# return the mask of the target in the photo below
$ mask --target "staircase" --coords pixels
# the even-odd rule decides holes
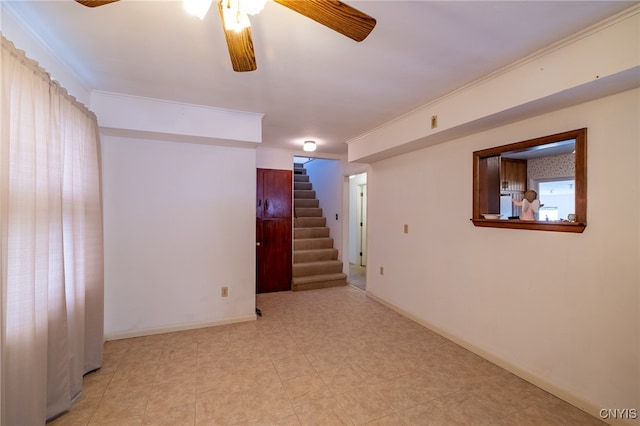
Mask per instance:
[[[330,235],[330,230],[326,225],[326,221],[317,198],[303,164],[294,163],[294,219],[292,285],[292,291],[316,289],[347,285],[347,276],[342,272],[343,264],[338,258],[338,250],[333,247],[334,242]]]

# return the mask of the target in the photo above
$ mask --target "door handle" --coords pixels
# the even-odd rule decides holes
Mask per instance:
[[[256,246],[260,246],[262,244],[260,242],[256,242]]]

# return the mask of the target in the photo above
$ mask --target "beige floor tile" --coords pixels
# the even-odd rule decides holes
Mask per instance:
[[[254,420],[272,415],[292,409],[292,405],[281,383],[277,382],[268,386],[258,387],[242,392],[242,400],[244,404],[246,416],[247,420]]]
[[[347,355],[335,351],[323,349],[324,350],[305,354],[307,358],[317,372],[329,370],[342,366],[347,365],[350,359]]]
[[[163,351],[161,344],[157,346],[141,346],[132,348],[120,361],[119,368],[126,365],[145,363],[149,365],[152,364],[156,364],[160,361]]]
[[[195,425],[228,425],[245,424],[247,420],[244,404],[241,391],[237,390],[233,391],[219,392],[213,391],[198,396],[195,405]]]
[[[330,337],[323,334],[318,335],[310,336],[304,336],[292,337],[295,341],[299,350],[305,354],[312,354],[318,352],[322,352],[326,351],[329,346],[330,348],[333,342]]]
[[[245,363],[237,366],[238,381],[241,389],[245,390],[268,387],[274,384],[279,384],[281,380],[272,362],[268,361],[264,362],[258,362]]]
[[[388,415],[372,421],[365,424],[368,426],[416,426],[415,424],[410,422],[410,420],[400,413],[393,413]]]
[[[464,377],[457,376],[454,369],[444,368],[442,370],[434,369],[419,370],[411,375],[415,379],[417,387],[421,389],[430,396],[441,397],[460,390],[468,384]]]
[[[69,411],[54,419],[47,423],[47,426],[83,426],[88,425],[96,409],[79,409],[72,407]]]
[[[295,412],[293,408],[290,409],[273,413],[269,413],[257,418],[248,420],[246,424],[249,426],[299,426],[301,425]]]
[[[360,425],[393,413],[393,408],[370,386],[358,388],[336,397],[340,406],[355,425]]]
[[[328,370],[322,371],[318,373],[329,389],[334,395],[339,395],[367,384],[364,378],[351,366],[341,366]]]
[[[84,376],[82,389],[80,397],[76,402],[79,403],[85,400],[95,400],[99,401],[108,387],[114,375],[101,374],[100,372],[95,372]]]
[[[198,355],[205,353],[210,353],[214,354],[228,352],[230,345],[230,340],[226,333],[214,334],[204,334],[199,335],[196,350]]]
[[[172,405],[154,407],[152,408],[148,407],[142,420],[142,426],[193,426],[195,423],[195,405],[193,401],[177,405],[171,404]]]
[[[235,352],[240,353],[249,354],[258,349],[262,349],[260,343],[254,338],[242,338],[238,336],[229,339],[228,346],[228,350],[231,352]]]
[[[315,370],[305,355],[299,355],[294,357],[273,359],[273,363],[282,381],[297,377],[309,375],[315,373]]]
[[[392,407],[396,411],[402,411],[407,409],[427,402],[441,395],[437,390],[423,385],[421,377],[414,374],[410,374],[384,381],[370,387]]]
[[[223,391],[230,390],[240,390],[240,376],[235,367],[231,369],[223,368],[218,368],[208,369],[198,372],[196,379],[196,393],[198,395],[215,390]]]
[[[352,426],[353,424],[348,416],[340,406],[338,402],[334,397],[328,398],[320,398],[310,403],[295,407],[295,412],[299,420],[302,425],[316,426],[336,426],[347,425]]]
[[[157,366],[154,383],[173,382],[188,382],[193,381],[196,376],[197,370],[197,360],[194,354],[194,356],[186,358],[183,362],[170,362],[162,363]]]
[[[251,351],[239,351],[229,352],[229,354],[236,364],[237,368],[243,368],[244,365],[265,364],[270,363],[272,358],[267,352],[264,347],[261,346],[253,347]]]
[[[145,412],[147,415],[156,410],[160,410],[176,406],[183,406],[186,404],[194,405],[196,398],[196,380],[193,376],[188,380],[182,379],[158,383],[155,384],[147,390],[147,404]]]
[[[565,426],[569,425],[584,426],[592,426],[606,425],[606,423],[568,404],[564,405],[551,404],[551,406],[541,407],[529,407],[524,410],[513,413],[503,418],[496,420],[491,423],[492,426],[509,426],[513,425],[524,426]]]
[[[105,343],[103,368],[84,377],[83,393],[67,413],[50,422],[51,426],[211,425],[215,426],[238,425],[388,425],[399,426],[430,425],[537,425],[600,425],[604,423],[374,301],[352,286],[321,290],[262,294],[255,298],[264,315],[256,321],[109,342]]]
[[[304,355],[304,353],[292,337],[288,336],[289,337],[277,339],[269,342],[263,345],[265,350],[269,355],[272,359],[281,358],[287,358],[300,355]]]
[[[406,365],[404,365],[387,357],[381,356],[375,358],[353,359],[350,362],[351,366],[361,375],[367,384],[374,384],[402,376],[410,372]]]
[[[197,365],[196,376],[200,375],[205,374],[211,370],[215,370],[219,369],[226,370],[236,370],[236,361],[233,357],[221,356],[218,354],[203,354],[198,356],[196,364]]]
[[[100,426],[141,426],[143,421],[142,415],[137,417],[130,417],[125,420],[121,419],[110,420],[103,423],[99,423]],[[96,423],[90,422],[90,425],[94,425]]]
[[[131,387],[142,386],[149,386],[154,384],[158,365],[153,363],[147,364],[137,361],[120,365],[114,374],[109,384],[108,388],[112,391],[115,389],[127,389]]]
[[[491,421],[495,419],[495,413],[488,412],[485,406],[468,395],[460,392],[436,399],[425,404],[419,405],[406,410],[400,413],[404,420],[403,424],[409,424],[434,426],[449,425],[455,426],[482,425],[487,425]]]
[[[148,399],[147,386],[139,387],[121,387],[113,389],[109,386],[89,423],[91,425],[101,425],[109,423],[118,424],[127,424],[134,419],[142,420]]]
[[[333,397],[333,395],[325,383],[316,372],[305,376],[300,376],[283,381],[283,386],[287,395],[293,406],[308,404],[317,399]]]

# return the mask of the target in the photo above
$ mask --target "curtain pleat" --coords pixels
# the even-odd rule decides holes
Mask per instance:
[[[102,361],[103,333],[103,257],[99,137],[96,116],[71,97],[40,67],[2,37],[2,146],[0,152],[0,197],[2,312],[1,378],[2,382],[2,425],[29,425],[42,424],[70,407],[72,399],[81,391],[83,374],[99,367]]]

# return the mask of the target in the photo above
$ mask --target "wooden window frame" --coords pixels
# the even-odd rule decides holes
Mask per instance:
[[[547,136],[476,151],[473,154],[473,210],[471,220],[475,226],[480,227],[503,228],[563,232],[582,233],[587,226],[587,128],[582,128]],[[480,203],[480,197],[483,190],[482,183],[486,178],[481,170],[481,160],[498,156],[505,152],[526,150],[538,146],[568,140],[575,138],[575,221],[556,222],[492,219],[483,219]]]

